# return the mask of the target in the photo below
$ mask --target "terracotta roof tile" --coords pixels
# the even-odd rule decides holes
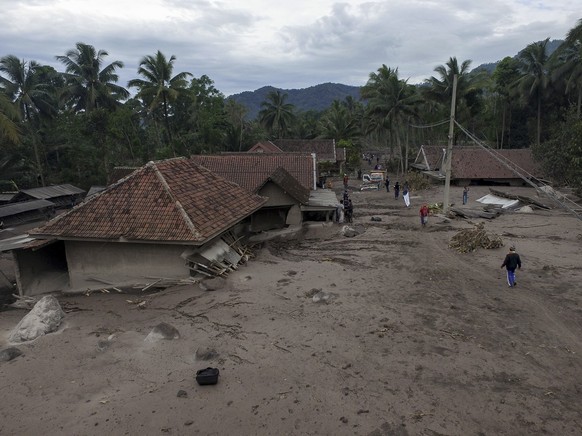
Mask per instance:
[[[309,203],[310,190],[304,187],[292,176],[283,168],[279,167],[263,184],[263,185],[270,181],[277,185],[300,203],[305,205]]]
[[[284,152],[281,149],[271,142],[269,141],[263,141],[256,144],[247,151],[252,153],[255,152]]]
[[[122,238],[131,241],[163,241],[187,243],[203,243],[235,224],[259,208],[266,202],[265,198],[253,195],[235,184],[184,158],[179,158],[148,164],[70,211],[58,217],[30,233],[67,239],[72,238],[118,240]]]
[[[306,189],[313,189],[315,183],[313,158],[310,153],[225,153],[218,155],[194,155],[190,158],[198,164],[225,178],[234,182],[250,192],[256,192],[264,183],[279,167],[283,168],[301,184]]]
[[[486,150],[480,147],[462,146],[453,147],[451,166],[452,177],[456,179],[510,179],[520,177],[500,162]],[[535,163],[530,149],[496,149],[494,151],[504,158],[519,166],[523,170],[532,175],[539,177],[540,173],[539,167]],[[444,171],[444,163],[442,162],[444,146],[423,146],[431,171],[438,170]],[[423,163],[422,152],[417,160]]]
[[[308,140],[286,139],[278,139],[272,141],[276,146],[285,152],[305,152],[316,153],[318,161],[330,161],[335,162],[337,158],[335,150],[335,141],[332,139],[314,139]]]

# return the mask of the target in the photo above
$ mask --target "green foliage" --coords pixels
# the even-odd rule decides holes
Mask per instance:
[[[337,145],[338,148],[346,148],[346,166],[349,171],[352,171],[360,167],[361,157],[361,147],[355,144],[350,140],[343,139],[338,142]]]
[[[582,191],[582,120],[577,115],[575,110],[571,109],[568,113],[565,120],[557,125],[553,130],[551,134],[550,139],[538,145],[533,145],[532,150],[537,161],[541,164],[545,174],[553,179],[558,184],[570,185],[579,191]]]

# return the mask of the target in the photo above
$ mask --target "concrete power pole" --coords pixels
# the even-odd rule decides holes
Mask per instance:
[[[444,190],[443,213],[446,215],[449,209],[450,185],[451,173],[451,166],[452,152],[454,137],[454,129],[455,113],[456,103],[457,81],[458,77],[455,73],[453,80],[453,85],[451,107],[450,124],[448,138],[448,145],[446,154],[445,171],[445,185]]]

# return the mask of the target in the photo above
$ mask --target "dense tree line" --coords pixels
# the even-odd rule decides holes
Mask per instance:
[[[63,71],[8,55],[0,58],[0,170],[1,190],[16,185],[22,188],[67,182],[87,188],[94,184],[104,184],[115,165],[138,166],[152,159],[224,151],[244,151],[260,140],[282,138],[334,138],[356,160],[362,150],[383,150],[391,157],[395,169],[405,170],[414,150],[421,144],[446,143],[452,95],[453,76],[457,76],[456,120],[483,141],[496,148],[532,147],[535,155],[555,181],[581,186],[582,150],[580,143],[582,96],[582,24],[580,20],[557,50],[548,54],[548,40],[530,44],[514,58],[508,57],[499,62],[492,74],[470,69],[472,61],[453,58],[433,69],[435,74],[417,86],[400,77],[397,67],[382,66],[370,74],[367,82],[361,89],[362,101],[349,97],[342,101],[335,101],[327,110],[299,112],[287,100],[287,94],[277,91],[269,93],[256,120],[249,120],[244,107],[223,95],[208,76],[194,77],[190,72],[175,72],[177,58],[160,52],[142,57],[136,76],[124,87],[119,84],[118,71],[125,66],[119,61],[108,62],[108,52],[81,42],[57,59],[63,66]],[[458,132],[455,142],[465,140]]]

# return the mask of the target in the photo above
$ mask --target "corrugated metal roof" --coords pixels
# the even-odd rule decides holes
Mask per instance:
[[[37,199],[48,199],[65,196],[72,195],[81,194],[86,191],[69,184],[63,184],[61,185],[56,185],[44,187],[34,188],[21,190],[20,192]]]
[[[55,206],[55,204],[47,200],[31,200],[22,202],[8,204],[6,205],[0,206],[0,218],[16,215],[22,213],[46,208]]]
[[[0,193],[0,202],[8,202],[12,200],[17,194],[16,192],[12,193]]]
[[[143,241],[158,241],[201,244],[234,225],[261,207],[267,199],[249,192],[187,159],[179,158],[158,162],[151,162],[78,206],[48,222],[45,226],[34,230],[31,234],[61,238]]]
[[[50,244],[57,241],[53,239],[38,239],[27,234],[25,234],[1,240],[0,241],[0,252],[4,252],[18,249],[27,248],[37,249]]]

